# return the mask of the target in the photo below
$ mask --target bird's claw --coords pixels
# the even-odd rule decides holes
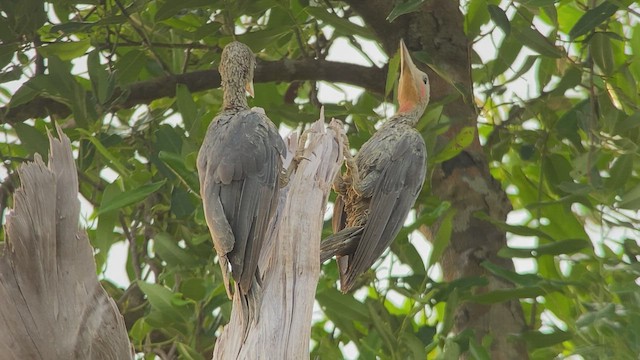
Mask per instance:
[[[302,161],[303,160],[309,160],[309,159],[301,155],[296,154],[292,160],[288,168],[284,171],[280,173],[279,179],[280,187],[286,187],[288,184],[293,173],[297,168]]]
[[[291,176],[296,169],[303,160],[310,160],[304,156],[305,145],[308,138],[309,130],[306,130],[301,134],[295,154],[288,167],[285,171],[281,173],[279,179],[280,187],[284,187],[288,185]]]

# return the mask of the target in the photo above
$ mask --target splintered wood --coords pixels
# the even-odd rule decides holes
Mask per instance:
[[[59,141],[50,135],[50,155],[48,168],[37,153],[33,162],[23,165],[18,171],[22,185],[15,193],[14,208],[7,216],[6,241],[0,260],[0,354],[3,359],[133,359],[124,322],[115,303],[98,282],[93,254],[85,231],[78,229],[79,209],[77,173],[69,140],[58,128]]]
[[[342,165],[344,135],[342,125],[338,120],[332,120],[328,127],[324,124],[324,116],[321,111],[320,119],[296,141],[295,135],[289,138],[289,148],[288,163],[296,156],[299,162],[287,186],[281,191],[278,209],[271,228],[259,266],[263,275],[261,291],[262,300],[258,320],[247,325],[240,311],[241,306],[239,292],[235,293],[231,320],[218,339],[214,351],[213,359],[303,359],[309,357],[309,343],[312,312],[320,269],[319,252],[324,213],[333,180]]]

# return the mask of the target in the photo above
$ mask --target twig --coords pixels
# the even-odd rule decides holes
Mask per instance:
[[[137,280],[142,280],[142,275],[141,270],[135,238],[135,234],[130,231],[125,220],[124,215],[120,214],[120,222],[126,237],[128,239],[130,255],[132,263],[132,267]]]
[[[129,21],[132,27],[138,34],[141,38],[144,43],[151,53],[154,59],[162,68],[168,75],[172,74],[170,68],[164,63],[159,55],[155,50],[148,36],[144,30],[134,21],[128,13],[126,9],[123,5],[120,0],[114,0],[114,1],[123,14]]]

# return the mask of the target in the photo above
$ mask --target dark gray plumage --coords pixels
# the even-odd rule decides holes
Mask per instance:
[[[333,228],[335,233],[321,243],[321,260],[323,261],[336,254],[341,276],[341,291],[346,292],[352,288],[358,276],[369,269],[395,238],[402,227],[407,215],[415,203],[424,182],[426,169],[426,148],[422,136],[414,128],[423,114],[429,99],[429,87],[427,75],[415,67],[403,42],[401,42],[401,72],[398,95],[399,103],[399,112],[386,122],[362,147],[352,162],[347,161],[347,173],[337,180],[335,185],[338,195],[334,208]]]
[[[197,164],[206,220],[218,255],[228,295],[233,296],[228,277],[230,271],[242,295],[247,295],[258,280],[258,262],[268,224],[274,214],[279,188],[279,178],[282,171],[282,156],[285,151],[285,145],[275,126],[262,111],[248,108],[245,91],[253,92],[252,82],[255,57],[247,46],[238,42],[232,42],[224,48],[219,68],[224,92],[223,111],[211,122],[198,156]]]

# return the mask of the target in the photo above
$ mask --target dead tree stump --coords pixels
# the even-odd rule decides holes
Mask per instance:
[[[0,355],[4,359],[129,359],[133,357],[124,322],[115,303],[107,294],[98,281],[93,253],[85,231],[78,227],[79,211],[77,172],[69,140],[58,127],[59,140],[50,135],[50,154],[48,168],[39,155],[35,156],[34,162],[22,165],[18,171],[22,186],[15,192],[14,209],[7,215],[6,230],[6,241],[0,260]]]

